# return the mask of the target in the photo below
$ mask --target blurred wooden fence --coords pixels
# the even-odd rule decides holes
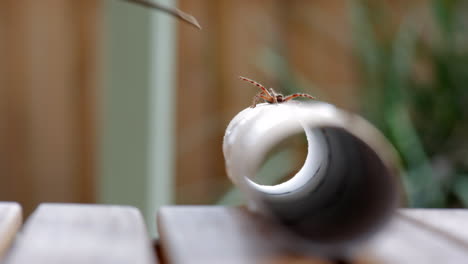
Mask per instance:
[[[203,28],[200,32],[183,24],[179,25],[178,81],[177,136],[177,201],[181,203],[199,203],[214,202],[231,186],[225,174],[221,143],[226,126],[236,113],[249,106],[256,92],[255,88],[237,79],[239,75],[247,76],[262,83],[266,86],[285,91],[289,88],[295,91],[301,87],[307,92],[345,108],[352,109],[357,108],[357,82],[353,66],[351,30],[347,1],[298,1],[251,0],[231,1],[203,0],[196,1],[180,0],[179,7],[198,18]],[[296,89],[288,80],[293,76],[298,82]]]
[[[219,1],[215,0],[178,0],[178,7],[196,16],[204,30],[198,31],[183,23],[178,23],[178,48],[176,160],[176,201],[180,203],[213,203],[231,186],[225,174],[221,144],[225,128],[234,115],[251,104],[252,96],[256,93],[256,89],[236,78],[243,75],[286,92],[304,91],[347,109],[357,110],[359,91],[353,58],[352,34],[348,1],[260,0]],[[58,201],[91,202],[95,200],[95,160],[98,146],[95,142],[99,78],[101,72],[99,68],[102,9],[102,0],[61,0],[26,1],[0,0],[0,200],[14,200],[22,202],[28,212],[37,202]]]
[[[54,201],[65,202],[94,202],[95,130],[95,107],[98,79],[100,24],[101,17],[100,13],[101,1],[91,0],[78,1],[74,0],[50,0],[34,1],[0,0],[0,200],[13,200],[21,202],[28,214],[38,202]]]

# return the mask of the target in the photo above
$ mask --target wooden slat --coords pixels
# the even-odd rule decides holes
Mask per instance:
[[[15,242],[12,249],[7,256],[5,264],[19,264],[30,263],[43,264],[66,263],[73,264],[84,263],[89,264],[98,263],[102,264],[109,263],[115,264],[124,263],[155,264],[156,262],[141,214],[136,208],[125,206],[85,205],[71,204],[42,204],[27,221],[21,236]]]
[[[178,203],[202,204],[214,202],[224,191],[229,182],[224,173],[224,162],[222,156],[221,145],[226,123],[223,119],[223,111],[219,109],[219,105],[222,101],[223,86],[218,82],[216,73],[219,67],[217,41],[215,34],[216,29],[222,24],[218,19],[217,10],[213,10],[219,1],[208,0],[190,1],[185,0],[179,2],[179,7],[198,18],[203,28],[200,32],[178,22],[178,59],[177,63],[178,71],[177,82],[178,86],[177,94],[182,96],[177,96],[177,118],[176,125],[177,139],[176,161],[175,198]],[[206,56],[208,49],[210,56]],[[214,145],[213,142],[220,142]]]
[[[468,251],[468,210],[464,209],[407,209],[405,210],[401,210],[401,216],[407,220],[438,233],[448,238],[466,246],[466,250]]]
[[[327,261],[303,255],[294,255],[284,246],[289,244],[289,248],[297,247],[294,241],[285,241],[278,228],[264,218],[239,208],[192,206],[194,207],[168,207],[161,209],[158,215],[158,228],[160,235],[161,256],[169,263],[308,263],[327,263]],[[468,249],[464,243],[468,237],[465,233],[456,231],[464,228],[464,223],[468,223],[468,210],[402,210],[390,221],[389,225],[366,244],[349,263],[409,263],[413,264],[450,263],[464,263],[468,258]],[[420,218],[416,221],[412,218]]]
[[[414,264],[421,263],[427,264],[450,263],[464,263],[468,258],[468,250],[465,246],[445,235],[440,230],[428,228],[424,225],[407,219],[403,214],[411,214],[411,211],[406,211],[402,214],[397,214],[391,223],[385,230],[369,243],[366,255],[378,263],[397,263],[401,264],[408,263]],[[441,214],[438,216],[445,219],[450,217],[450,213],[446,214]],[[453,228],[463,228],[463,225],[458,225]],[[465,222],[468,222],[468,218],[465,218]]]
[[[181,206],[177,207],[166,207],[161,209],[158,214],[158,230],[160,235],[161,257],[168,263],[174,264],[195,263],[314,263],[332,263],[321,259],[294,254],[285,247],[282,234],[278,232],[277,228],[265,219],[255,215],[243,209],[211,206]]]
[[[21,225],[22,219],[22,210],[20,205],[16,203],[10,202],[2,202],[0,205],[0,262],[6,251],[10,246],[13,239]]]

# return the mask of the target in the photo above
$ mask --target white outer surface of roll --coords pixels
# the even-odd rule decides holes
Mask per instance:
[[[225,135],[223,145],[227,174],[234,183],[247,197],[250,209],[260,212],[274,219],[288,219],[287,210],[281,210],[281,206],[294,207],[294,200],[313,204],[322,198],[311,195],[329,177],[332,169],[334,179],[330,179],[331,192],[335,192],[342,182],[360,187],[365,186],[367,189],[375,185],[378,191],[370,193],[369,199],[377,199],[380,207],[371,206],[372,210],[377,211],[381,208],[382,212],[371,212],[363,214],[362,225],[370,223],[368,229],[362,229],[362,235],[354,234],[329,243],[321,238],[317,240],[306,238],[312,245],[323,245],[331,249],[348,248],[350,244],[369,236],[379,229],[397,206],[399,195],[399,163],[394,150],[379,131],[362,118],[339,109],[330,104],[319,102],[307,102],[291,101],[286,103],[274,104],[261,104],[254,108],[247,108],[234,117],[228,126]],[[271,186],[259,185],[251,180],[261,167],[269,151],[282,140],[300,133],[306,133],[308,154],[302,168],[294,177],[283,183]],[[354,170],[352,164],[339,160],[354,159],[353,149],[344,149],[343,154],[349,157],[340,157],[340,146],[356,146],[357,156],[361,155],[360,164],[362,171],[354,173],[355,180],[340,179],[340,171],[348,172]],[[297,212],[289,208],[295,215],[295,222],[302,213],[311,219],[311,228],[320,227],[320,223],[313,223],[316,218],[310,217],[311,212],[301,212],[299,207]],[[327,133],[326,129],[341,131],[337,134]],[[362,192],[363,190],[346,189],[346,192]],[[329,143],[330,139],[339,143],[332,147]],[[371,183],[355,183],[361,180],[367,181]],[[302,229],[307,223],[299,223]],[[332,199],[334,194],[330,194],[327,199]],[[365,164],[370,161],[377,164]],[[359,173],[365,176],[360,179]],[[344,212],[350,208],[342,208]],[[352,215],[356,220],[359,216]],[[347,143],[339,145],[340,141]],[[330,159],[330,153],[335,156]],[[382,184],[377,178],[382,178]],[[346,140],[353,143],[348,145]],[[374,217],[375,221],[368,219]]]

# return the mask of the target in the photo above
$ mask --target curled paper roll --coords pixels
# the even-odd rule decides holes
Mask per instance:
[[[400,190],[398,161],[392,147],[381,134],[370,124],[359,116],[346,112],[326,103],[290,101],[286,103],[276,104],[261,104],[254,108],[248,108],[242,111],[230,122],[224,137],[223,149],[228,176],[247,198],[250,209],[265,215],[278,223],[279,228],[284,229],[287,235],[295,238],[298,242],[295,247],[315,247],[322,252],[343,253],[371,236],[385,224],[399,204]],[[282,183],[270,185],[263,185],[256,182],[255,177],[266,161],[269,153],[274,149],[282,146],[281,142],[296,135],[305,135],[307,153],[301,169],[291,178]]]

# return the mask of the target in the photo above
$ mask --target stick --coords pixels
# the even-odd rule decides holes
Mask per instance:
[[[146,7],[159,10],[169,14],[182,20],[199,29],[201,29],[201,27],[196,18],[191,15],[184,12],[176,8],[167,7],[155,2],[148,0],[123,0],[125,1],[141,5],[145,7]]]

